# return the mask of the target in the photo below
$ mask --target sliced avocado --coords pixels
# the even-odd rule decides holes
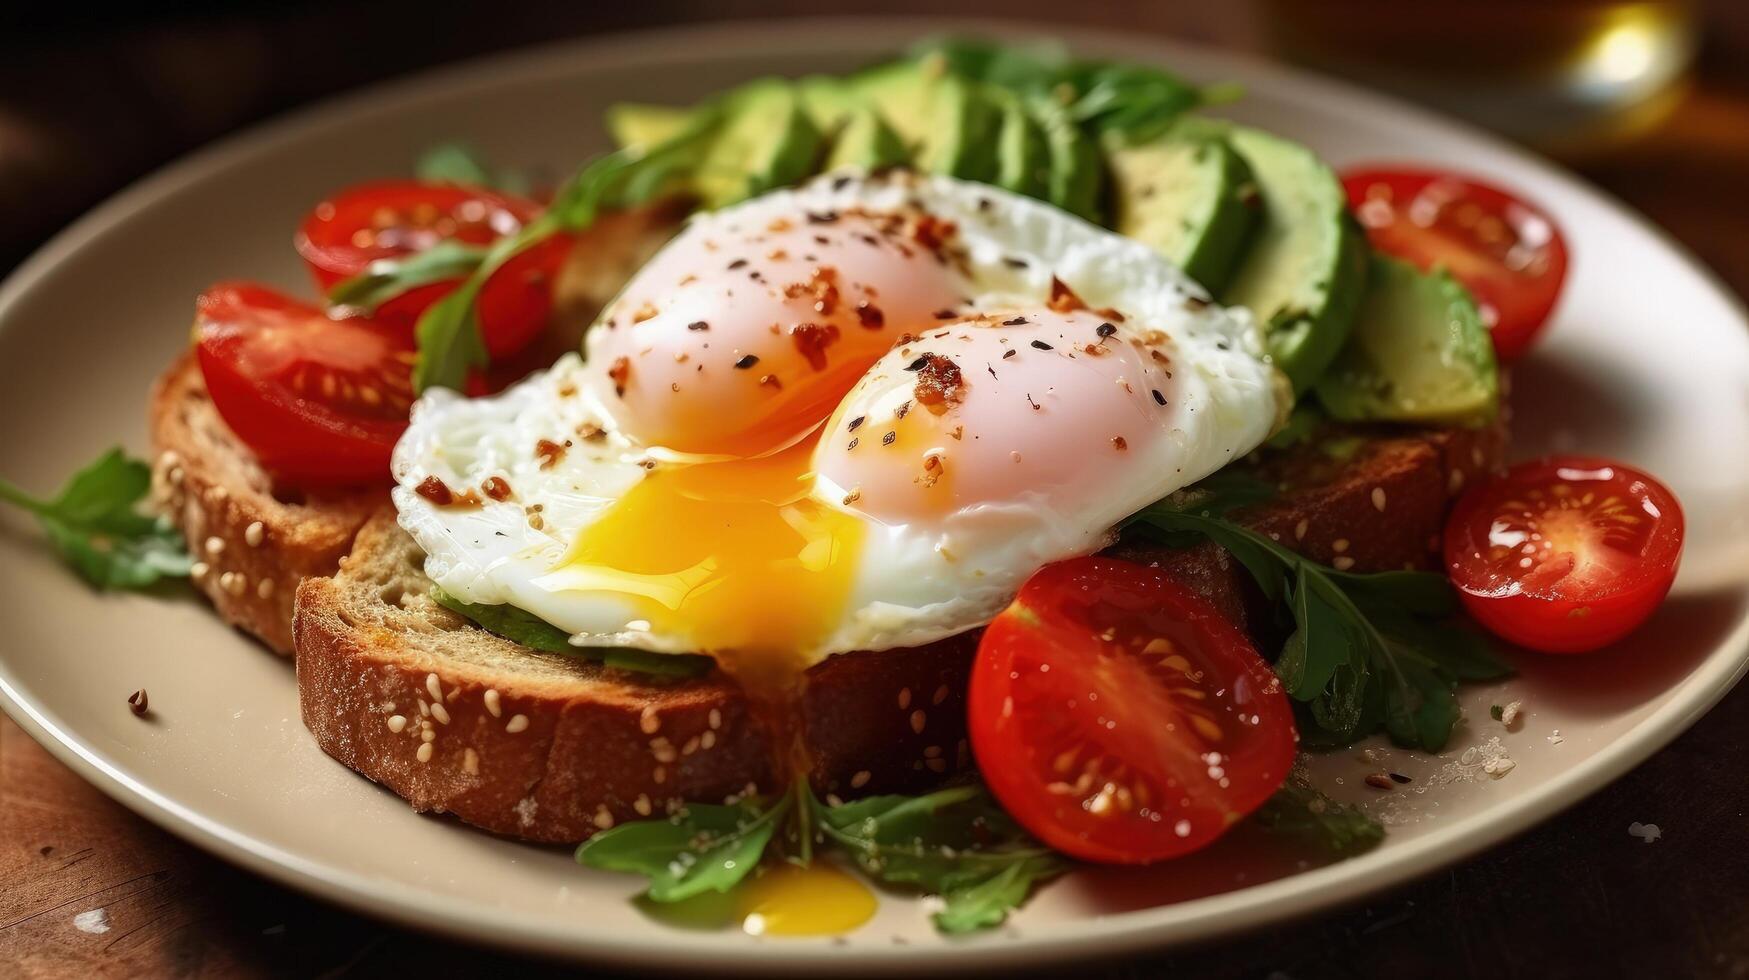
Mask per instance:
[[[691,109],[640,103],[619,103],[609,107],[606,116],[606,123],[610,134],[620,147],[645,146],[656,146],[682,131],[694,115]]]
[[[1096,222],[1101,221],[1100,199],[1104,174],[1099,149],[1094,139],[1081,129],[1064,105],[1051,96],[1041,96],[1030,101],[1028,107],[1044,134],[1051,161],[1047,201],[1082,218]]]
[[[1468,291],[1441,268],[1425,274],[1409,263],[1377,255],[1372,260],[1367,286],[1350,339],[1315,389],[1319,400],[1334,418],[1350,421],[1476,422],[1491,418],[1498,403],[1498,374],[1490,336]]]
[[[1043,200],[1048,199],[1050,188],[1051,164],[1050,149],[1042,129],[1029,113],[1019,98],[1003,90],[991,90],[997,93],[1002,112],[996,148],[997,166],[995,181],[997,185],[1019,194]]]
[[[931,90],[928,129],[918,160],[923,169],[973,181],[991,182],[996,174],[996,141],[1002,115],[997,103],[981,84],[954,76],[944,76],[934,82]]]
[[[1214,127],[1249,166],[1261,196],[1264,213],[1248,250],[1220,298],[1225,302],[1247,307],[1264,323],[1275,364],[1291,379],[1296,393],[1307,390],[1330,364],[1348,337],[1364,286],[1367,263],[1363,236],[1348,213],[1345,191],[1333,172],[1306,147],[1261,131],[1204,120],[1184,120],[1191,132],[1202,126]]]
[[[852,109],[843,120],[828,156],[825,169],[832,170],[847,167],[857,167],[870,170],[907,163],[909,158],[904,144],[878,111],[868,106],[859,106]]]
[[[824,133],[831,134],[842,128],[853,111],[866,106],[868,101],[851,87],[846,79],[823,75],[812,75],[796,80],[794,84],[804,107],[817,127]]]
[[[847,92],[864,100],[877,110],[899,136],[911,156],[915,157],[930,134],[931,103],[935,82],[941,77],[939,64],[933,64],[933,71],[916,61],[904,60],[876,66],[845,79],[843,84]]]
[[[723,120],[701,160],[695,178],[696,191],[705,207],[715,209],[781,186],[790,185],[815,172],[824,148],[824,137],[805,108],[794,85],[779,79],[764,79],[744,85],[725,96]]]
[[[1114,231],[1150,245],[1213,293],[1224,290],[1246,245],[1259,221],[1261,209],[1258,192],[1249,167],[1219,134],[1174,130],[1143,144],[1127,145],[1116,139],[1105,140]]]

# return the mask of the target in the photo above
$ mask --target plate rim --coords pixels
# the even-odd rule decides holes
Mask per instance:
[[[373,879],[291,853],[177,803],[136,779],[26,696],[14,681],[9,657],[0,656],[0,707],[54,757],[127,808],[197,847],[273,881],[368,915],[513,951],[646,967],[669,966],[716,972],[761,969],[793,973],[846,965],[890,971],[926,964],[983,970],[1070,956],[1115,955],[1189,941],[1205,941],[1312,914],[1421,877],[1528,830],[1597,791],[1667,745],[1715,705],[1749,670],[1749,615],[1745,615],[1690,674],[1669,690],[1668,700],[1609,745],[1555,778],[1489,808],[1487,824],[1445,826],[1400,845],[1280,879],[1186,902],[1034,926],[1017,939],[990,934],[936,946],[860,943],[848,948],[804,940],[734,948],[717,935],[668,930],[657,946],[643,932],[624,936],[575,930],[564,934],[400,883]],[[1280,85],[1290,83],[1343,109],[1442,130],[1595,201],[1669,251],[1738,322],[1749,328],[1749,310],[1704,262],[1652,221],[1564,168],[1470,125],[1389,96],[1249,54],[1220,50],[1170,37],[1011,19],[861,16],[721,21],[583,36],[477,57],[377,83],[269,118],[186,154],[132,183],[70,224],[29,256],[0,285],[0,327],[57,265],[98,240],[112,227],[227,168],[263,155],[349,116],[394,111],[457,93],[563,74],[572,58],[595,58],[627,67],[660,62],[714,43],[741,56],[829,35],[870,48],[874,37],[899,39],[954,31],[1008,38],[1054,38],[1074,47],[1125,49],[1152,60],[1188,59]],[[1165,907],[1174,910],[1171,921],[1150,923]]]

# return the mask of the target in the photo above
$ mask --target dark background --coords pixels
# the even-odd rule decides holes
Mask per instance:
[[[1125,963],[1089,964],[1081,973],[1113,977],[1324,978],[1749,976],[1749,841],[1743,759],[1749,758],[1749,687],[1744,687],[1653,760],[1569,813],[1483,856],[1362,906],[1199,950]],[[794,2],[489,3],[213,2],[138,4],[117,13],[77,4],[11,3],[0,12],[0,271],[7,271],[66,223],[122,186],[188,150],[257,120],[339,91],[435,64],[558,38],[689,21],[793,16],[821,11]],[[236,871],[155,830],[80,781],[0,718],[0,975],[429,976],[482,972],[540,976],[557,968],[457,946],[345,913]],[[1570,162],[1584,175],[1652,217],[1744,295],[1749,283],[1749,2],[1714,0],[1706,8],[1693,88],[1662,126],[1635,144]],[[1005,3],[902,0],[838,3],[829,12],[982,15],[1123,29],[1251,50],[1261,44],[1258,17],[1245,4],[1011,0]],[[69,927],[72,911],[108,907],[112,932],[92,936]],[[1665,836],[1650,845],[1626,833],[1633,821],[1658,823]]]

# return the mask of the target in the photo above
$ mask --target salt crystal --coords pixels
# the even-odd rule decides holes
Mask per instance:
[[[1500,721],[1505,728],[1512,729],[1521,714],[1522,702],[1516,700],[1509,703],[1502,709]]]
[[[1655,824],[1643,824],[1639,822],[1632,822],[1628,829],[1629,835],[1640,839],[1647,843],[1654,842],[1662,836],[1660,828]]]

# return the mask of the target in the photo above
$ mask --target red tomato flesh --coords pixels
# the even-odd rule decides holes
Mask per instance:
[[[276,476],[298,484],[350,484],[388,481],[391,449],[406,426],[413,395],[410,374],[415,352],[406,334],[362,318],[330,319],[323,311],[262,286],[248,283],[225,283],[210,288],[197,301],[196,340],[198,357],[207,389],[225,422]]]
[[[318,204],[305,219],[293,241],[324,293],[340,281],[364,273],[372,262],[420,253],[445,240],[485,246],[522,230],[540,214],[541,206],[529,200],[479,188],[411,181],[390,181],[355,185]],[[525,347],[546,324],[552,308],[552,285],[573,244],[570,235],[556,234],[515,255],[487,281],[478,300],[482,335],[492,358],[508,357]],[[382,304],[372,316],[379,323],[411,331],[421,312],[456,288],[460,277],[416,287]]]
[[[1444,552],[1449,574],[1471,616],[1497,635],[1525,647],[1552,653],[1590,652],[1620,639],[1645,621],[1668,593],[1677,571],[1684,535],[1684,517],[1674,494],[1649,475],[1618,463],[1590,457],[1555,457],[1518,465],[1501,478],[1475,488],[1459,500],[1446,526]]]
[[[970,684],[968,721],[974,754],[991,790],[1015,819],[1050,847],[1087,860],[1128,864],[1150,863],[1186,854],[1207,845],[1274,794],[1290,771],[1297,741],[1291,707],[1276,676],[1241,631],[1205,600],[1156,568],[1094,556],[1048,565],[1028,581],[1015,601],[983,633]]]
[[[1567,246],[1559,227],[1545,211],[1505,191],[1475,180],[1441,172],[1412,169],[1364,169],[1350,172],[1343,178],[1351,206],[1375,249],[1426,269],[1443,265],[1477,300],[1485,324],[1489,326],[1497,355],[1506,362],[1524,354],[1544,326],[1559,296],[1568,262]]]

